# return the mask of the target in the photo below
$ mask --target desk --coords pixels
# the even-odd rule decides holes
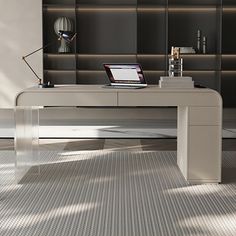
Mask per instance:
[[[221,167],[222,119],[222,101],[221,97],[216,91],[209,89],[174,89],[160,88],[157,86],[150,86],[144,89],[108,89],[104,88],[100,85],[75,85],[71,86],[60,86],[53,88],[42,89],[36,88],[30,88],[23,91],[17,95],[16,100],[15,118],[16,124],[15,146],[16,152],[16,171],[18,181],[32,165],[37,165],[37,158],[39,158],[38,144],[39,106],[66,106],[117,107],[127,107],[131,109],[135,107],[178,106],[177,156],[177,163],[182,174],[189,183],[217,183],[221,182]]]

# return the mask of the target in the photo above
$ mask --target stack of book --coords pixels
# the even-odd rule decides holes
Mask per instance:
[[[160,79],[159,84],[160,88],[194,88],[194,80],[193,82],[192,77],[182,76],[184,77],[175,77],[161,76]]]

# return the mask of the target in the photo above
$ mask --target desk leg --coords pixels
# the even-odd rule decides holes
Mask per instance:
[[[193,183],[217,183],[221,182],[221,157],[222,153],[221,144],[222,140],[221,136],[222,122],[221,118],[222,116],[222,112],[220,107],[178,107],[178,130],[177,163],[183,175],[188,182]]]
[[[39,158],[39,111],[38,107],[16,107],[15,110],[15,152],[16,156],[15,161],[15,172],[16,182],[18,183],[22,178],[29,170],[33,166],[37,166],[33,171],[33,173],[39,173],[38,156]]]
[[[182,107],[178,107],[177,127],[177,164],[179,167],[185,179],[187,180],[188,177],[187,172],[188,150],[188,107],[184,107],[180,106]]]

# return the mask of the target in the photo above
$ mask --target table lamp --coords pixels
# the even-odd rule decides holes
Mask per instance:
[[[28,57],[34,54],[39,51],[44,49],[53,44],[54,43],[49,43],[44,46],[22,57],[22,59],[26,64],[32,72],[36,77],[38,80],[38,87],[41,88],[51,88],[55,86],[49,82],[47,83],[42,83],[42,77],[41,79],[32,67],[28,62],[26,59]],[[67,42],[72,42],[75,37],[77,33],[74,33],[74,34],[71,32],[59,30],[58,34],[59,38],[58,39],[59,41],[63,40]]]
[[[54,30],[58,37],[60,37],[60,31],[67,32],[67,34],[71,33],[72,35],[73,29],[73,23],[71,19],[67,17],[63,16],[58,18],[57,18],[54,24]],[[68,42],[63,36],[60,41],[60,45],[58,49],[58,52],[61,53],[69,53],[71,50]]]

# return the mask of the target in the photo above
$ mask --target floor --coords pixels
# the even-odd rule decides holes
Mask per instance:
[[[109,147],[115,149],[119,150],[124,149],[128,150],[132,149],[147,150],[153,151],[158,150],[177,150],[177,140],[174,138],[160,139],[162,138],[158,139],[41,139],[40,142],[41,147],[53,150],[99,150],[109,148]],[[223,139],[222,143],[222,147],[223,151],[236,151],[236,139]],[[14,150],[14,139],[0,139],[0,150]],[[103,145],[106,143],[106,146]]]
[[[48,139],[52,139],[56,137],[64,138],[77,138],[82,139],[86,137],[91,139],[97,137],[106,139],[106,137],[115,138],[139,138],[139,137],[156,139],[157,138],[176,138],[177,134],[177,124],[176,120],[161,119],[155,120],[136,120],[131,122],[126,120],[122,121],[115,121],[107,120],[103,121],[97,120],[87,121],[86,119],[81,121],[72,120],[71,119],[69,123],[65,121],[54,121],[53,125],[51,121],[41,121],[40,124],[39,134],[40,136]],[[222,134],[223,138],[236,138],[236,133],[235,120],[231,122],[229,121],[223,123]],[[0,122],[0,138],[8,138],[14,137],[14,125],[7,124]]]
[[[176,139],[41,139],[40,147],[44,152],[44,159],[39,176],[33,167],[18,185],[4,185],[0,190],[0,236],[49,236],[53,235],[62,236],[144,236],[206,236],[236,236],[236,139],[223,139],[223,183],[219,185],[199,185],[191,186],[184,180],[176,164]],[[2,170],[4,177],[12,173],[13,163],[9,162],[13,157],[14,142],[10,139],[0,139],[0,159],[4,160],[6,165]],[[8,182],[13,179],[9,177]]]

